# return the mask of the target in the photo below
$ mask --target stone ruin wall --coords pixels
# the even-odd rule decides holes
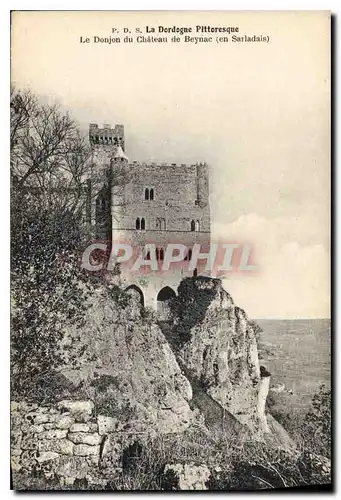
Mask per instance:
[[[122,431],[119,422],[115,418],[102,415],[96,415],[94,404],[91,400],[79,401],[64,400],[55,405],[41,406],[24,402],[11,402],[11,465],[13,474],[21,472],[28,476],[41,471],[47,478],[57,478],[61,487],[70,487],[78,480],[86,480],[89,485],[105,486],[114,468],[118,470],[120,466],[119,461],[123,447],[129,444],[130,435]],[[106,470],[109,475],[106,479]]]

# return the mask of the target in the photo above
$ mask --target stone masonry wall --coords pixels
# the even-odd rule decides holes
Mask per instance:
[[[131,444],[131,436],[123,432],[118,421],[112,417],[95,414],[93,402],[89,400],[81,401],[64,400],[53,406],[40,406],[23,402],[11,402],[11,465],[14,476],[14,488],[16,488],[15,473],[30,475],[39,472],[43,473],[47,479],[58,479],[60,486],[72,486],[76,480],[87,480],[88,484],[104,486],[113,470],[119,467],[119,459],[124,446]]]
[[[208,192],[202,188],[198,176],[205,176],[201,169],[198,173],[197,165],[146,165],[136,164],[126,166],[124,175],[122,179],[122,191],[119,196],[120,201],[123,205],[122,215],[113,227],[120,230],[135,230],[135,222],[137,217],[144,218],[146,225],[145,230],[155,232],[154,237],[157,238],[157,234],[165,232],[170,240],[175,241],[184,237],[185,232],[191,233],[191,220],[199,221],[201,230],[196,233],[210,233],[210,214],[208,198]],[[145,200],[145,188],[154,189],[154,200]],[[159,231],[158,219],[163,218],[166,224],[166,231]],[[114,197],[117,192],[114,187],[113,206],[117,204]],[[114,182],[117,177],[113,166],[113,173]],[[208,174],[207,176],[205,187],[208,182]],[[200,190],[200,200],[197,198]]]

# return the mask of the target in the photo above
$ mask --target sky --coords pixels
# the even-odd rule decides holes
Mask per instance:
[[[238,305],[245,308],[250,317],[293,318],[330,317],[330,38],[329,15],[325,12],[253,12],[17,12],[12,15],[12,47],[11,72],[12,82],[70,110],[85,132],[89,123],[122,123],[125,127],[126,153],[131,160],[188,163],[207,161],[211,170],[211,195],[212,239],[250,241],[254,246],[258,273],[231,276],[223,283]],[[199,44],[184,42],[163,44],[149,43],[115,44],[93,43],[93,37],[111,37],[113,28],[122,34],[124,27],[133,33],[137,27],[193,27],[197,25],[239,27],[238,36],[253,35],[269,37],[269,43],[231,42],[217,43],[213,33],[213,43]],[[80,43],[80,37],[90,38],[91,43]]]

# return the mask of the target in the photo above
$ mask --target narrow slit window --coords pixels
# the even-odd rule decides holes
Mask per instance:
[[[140,228],[140,220],[138,217],[136,220],[136,229],[139,230]]]
[[[141,230],[145,230],[145,220],[143,217],[141,220]]]
[[[191,231],[195,231],[195,222],[193,219],[191,222]]]
[[[153,201],[154,199],[154,190],[152,187],[150,190],[150,200]]]
[[[164,259],[164,251],[162,247],[160,250],[160,260],[163,261]]]
[[[149,190],[147,187],[145,190],[145,200],[149,200]]]

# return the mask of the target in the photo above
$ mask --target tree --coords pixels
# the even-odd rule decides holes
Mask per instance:
[[[86,289],[78,261],[78,251],[80,239],[79,228],[72,214],[42,211],[31,205],[28,199],[24,199],[19,217],[15,217],[12,223],[11,283],[12,299],[12,372],[14,385],[25,393],[34,382],[35,377],[55,368],[62,362],[62,353],[60,343],[66,325],[81,320],[83,304],[86,297]],[[20,230],[16,229],[20,224]]]
[[[91,177],[92,168],[89,149],[74,120],[55,105],[42,104],[33,94],[12,89],[11,108],[11,294],[12,330],[11,334],[12,382],[16,392],[28,394],[35,380],[44,373],[52,370],[62,362],[63,354],[60,344],[66,324],[81,321],[85,300],[89,287],[80,266],[80,255],[85,241],[84,228],[84,209],[86,201],[83,182]]]
[[[46,209],[69,210],[73,212],[83,212],[86,201],[86,180],[92,180],[92,199],[96,196],[99,189],[98,179],[93,175],[93,166],[91,160],[91,150],[86,140],[81,134],[75,121],[68,112],[63,112],[57,104],[45,104],[28,91],[21,92],[12,87],[11,102],[11,175],[14,194],[18,193],[20,197],[25,193],[29,192],[35,203]]]
[[[319,387],[319,392],[313,396],[311,409],[306,415],[304,423],[304,433],[308,442],[312,443],[319,453],[329,458],[331,457],[332,422],[331,421],[331,390],[326,388],[327,387],[323,384]]]

